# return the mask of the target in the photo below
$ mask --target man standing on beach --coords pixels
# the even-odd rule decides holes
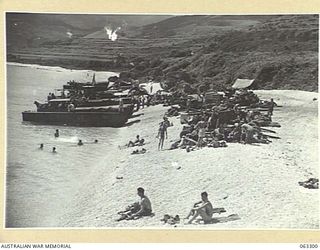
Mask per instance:
[[[273,114],[274,106],[278,106],[277,105],[274,101],[272,97],[270,101],[268,104],[268,115],[270,118]]]
[[[58,138],[59,136],[59,129],[56,129],[56,131],[54,135],[55,138]]]
[[[163,147],[165,136],[167,140],[168,137],[167,132],[167,129],[170,125],[170,123],[167,117],[162,118],[164,119],[160,124],[159,130],[158,133],[157,138],[159,138],[158,150],[163,149]]]
[[[196,125],[194,129],[198,131],[198,142],[197,144],[198,148],[202,148],[202,147],[204,143],[205,134],[206,122],[204,120],[200,120]]]

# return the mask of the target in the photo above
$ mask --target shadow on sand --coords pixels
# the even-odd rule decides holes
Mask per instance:
[[[231,214],[231,215],[223,217],[216,217],[212,218],[211,222],[205,223],[206,224],[210,224],[225,223],[231,221],[239,220],[240,219],[239,215],[235,214]],[[199,223],[199,222],[203,223],[203,220],[201,219],[196,221]]]
[[[129,119],[138,117],[145,114],[143,113],[139,113],[141,114],[135,114],[130,117],[131,118]]]
[[[141,120],[139,119],[137,120],[131,121],[126,123],[125,126],[126,127],[132,126],[133,124],[141,122]]]

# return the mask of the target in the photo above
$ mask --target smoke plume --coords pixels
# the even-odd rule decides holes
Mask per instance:
[[[107,36],[107,38],[111,40],[112,41],[118,40],[117,39],[118,37],[117,32],[122,28],[120,27],[115,28],[117,29],[113,29],[107,26],[104,27],[104,28],[106,32]]]
[[[72,38],[73,34],[69,31],[67,32],[66,33],[69,38]]]

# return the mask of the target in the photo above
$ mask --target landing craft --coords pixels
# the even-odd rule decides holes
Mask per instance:
[[[119,82],[109,87],[109,82],[96,82],[94,74],[91,83],[79,83],[72,81],[63,86],[60,96],[52,95],[48,97],[48,101],[45,103],[33,102],[37,107],[37,111],[26,111],[22,112],[22,117],[23,121],[38,124],[48,124],[56,125],[79,126],[108,127],[120,127],[125,125],[128,120],[132,115],[134,111],[134,105],[128,89],[133,87],[129,84]],[[121,101],[121,108],[120,105],[120,99]]]

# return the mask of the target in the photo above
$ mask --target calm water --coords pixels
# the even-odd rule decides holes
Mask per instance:
[[[56,88],[61,88],[68,80],[85,81],[91,81],[93,73],[92,71],[69,70],[56,67],[47,67],[27,65],[7,64],[7,163],[6,186],[6,227],[53,227],[58,224],[57,220],[65,212],[71,199],[81,185],[87,181],[88,176],[105,162],[106,152],[110,152],[111,146],[113,148],[118,131],[116,128],[83,128],[75,127],[34,125],[22,122],[22,111],[35,109],[34,100],[44,101],[49,92]],[[116,74],[111,72],[96,72],[96,81],[105,80],[110,76]],[[56,129],[60,129],[60,137],[56,140],[53,135]],[[82,139],[85,145],[81,147],[76,146],[78,139]],[[51,153],[53,145],[57,148],[57,154]],[[44,143],[44,150],[38,149],[40,143]],[[99,139],[99,144],[93,144],[94,139]]]

